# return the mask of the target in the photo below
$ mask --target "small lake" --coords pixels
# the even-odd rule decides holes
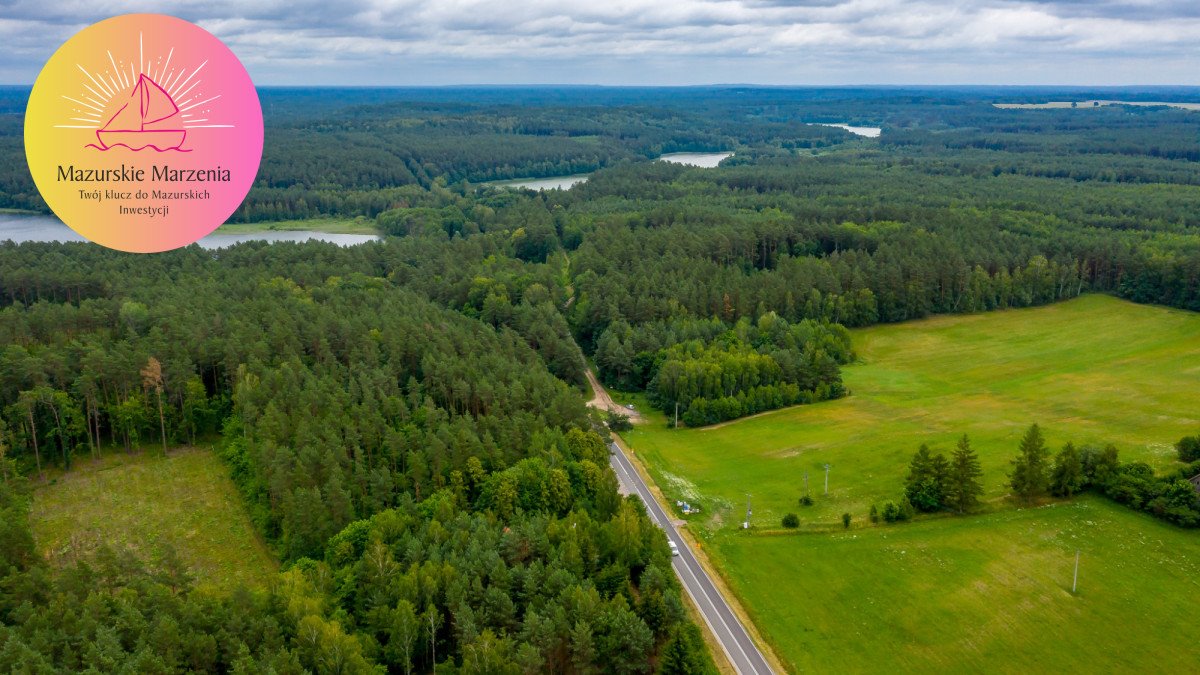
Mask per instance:
[[[486,185],[501,187],[526,188],[534,190],[567,189],[588,179],[591,174],[573,174],[570,175],[540,178],[517,179],[487,182]]]
[[[1163,106],[1195,111],[1200,109],[1200,103],[1175,102],[1137,101],[1105,100],[1087,100],[1083,101],[1054,101],[1042,103],[993,103],[994,107],[1004,109],[1033,109],[1090,108],[1113,105],[1144,106],[1158,107]]]
[[[54,217],[35,215],[0,214],[0,242],[11,240],[18,243],[25,242],[84,242],[84,238]],[[197,244],[206,249],[217,249],[248,241],[282,242],[286,241],[297,242],[317,240],[348,246],[378,240],[379,236],[359,234],[340,234],[298,230],[294,231],[268,231],[253,233],[223,234],[219,233],[211,234],[199,240]]]
[[[590,173],[559,176],[491,181],[480,184],[497,187],[524,188],[535,190],[569,189],[573,186],[589,179]],[[714,168],[724,159],[733,155],[733,152],[682,152],[663,154],[657,160],[704,168]]]
[[[852,126],[847,124],[833,123],[810,123],[810,125],[834,127],[843,129],[853,134],[865,137],[874,138],[881,136],[881,127],[874,127]]]
[[[703,168],[714,168],[718,166],[721,161],[733,155],[733,152],[719,152],[711,153],[689,152],[683,152],[679,153],[670,153],[661,155],[657,160],[668,162]]]

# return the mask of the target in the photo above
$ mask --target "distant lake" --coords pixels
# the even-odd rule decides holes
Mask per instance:
[[[568,189],[589,179],[590,173],[547,177],[514,179],[487,182],[482,184],[497,187],[525,188],[535,190]],[[734,154],[730,152],[682,152],[664,154],[657,158],[659,160],[704,168],[712,168],[717,166],[721,160]]]
[[[880,127],[871,127],[853,126],[845,124],[835,123],[809,123],[812,125],[841,128],[853,134],[866,137],[874,138],[880,136],[882,131]]]
[[[568,189],[574,185],[586,181],[591,174],[573,174],[561,176],[540,178],[516,179],[488,182],[487,185],[499,187],[509,187],[526,188],[535,190]]]
[[[87,240],[54,217],[35,215],[0,214],[0,242],[11,240],[15,242],[81,242]],[[248,241],[264,241],[271,242],[319,240],[346,246],[378,240],[379,236],[358,234],[339,234],[298,230],[294,231],[268,231],[253,233],[223,234],[211,234],[199,240],[198,244],[205,249],[217,249]]]
[[[993,103],[994,107],[1005,109],[1055,109],[1076,107],[1081,108],[1089,108],[1112,105],[1147,106],[1164,106],[1190,110],[1200,110],[1200,103],[1172,102],[1152,102],[1109,100],[1087,100],[1085,101],[1054,101],[1043,103]]]
[[[697,152],[683,152],[679,153],[670,153],[661,155],[657,160],[703,168],[716,168],[722,160],[733,155],[732,152],[701,153]]]

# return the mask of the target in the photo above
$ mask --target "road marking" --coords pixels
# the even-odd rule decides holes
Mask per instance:
[[[666,524],[660,520],[657,511],[662,511],[661,507],[649,492],[649,486],[638,476],[634,477],[631,471],[635,471],[630,461],[616,444],[612,443],[610,447],[616,459],[616,464],[628,479],[633,490],[645,504],[652,519],[670,537],[680,538],[668,519]],[[696,572],[692,569],[691,564],[699,565],[685,543],[686,556],[681,555],[680,563],[688,572],[726,632],[737,648],[751,672],[756,675],[760,672],[754,661],[745,650],[736,634],[725,620],[719,608],[708,593]],[[731,663],[737,671],[742,672],[724,640],[719,640]],[[701,605],[686,581],[681,576],[685,589],[696,604]],[[700,611],[701,615],[714,633],[718,632],[706,612]],[[752,640],[748,632],[739,622],[739,626],[748,640]],[[663,518],[667,518],[665,511],[663,511]],[[728,609],[732,616],[732,608]],[[716,588],[714,583],[714,593]]]

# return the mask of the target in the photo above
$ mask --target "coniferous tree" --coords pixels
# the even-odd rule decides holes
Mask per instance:
[[[964,434],[959,440],[950,460],[949,475],[947,485],[947,504],[960,513],[964,513],[975,507],[984,489],[980,480],[983,474],[978,456],[971,447],[968,436]]]
[[[917,511],[930,512],[941,509],[945,498],[948,478],[949,465],[942,453],[932,454],[927,444],[922,444],[911,460],[905,487],[905,498]]]
[[[1026,502],[1031,501],[1046,494],[1049,486],[1048,452],[1039,426],[1035,423],[1029,428],[1019,444],[1019,454],[1012,462],[1013,468],[1010,474],[1010,485],[1016,495]]]
[[[1061,497],[1070,497],[1080,492],[1085,487],[1085,478],[1081,458],[1073,443],[1068,442],[1055,457],[1055,461],[1050,480],[1050,494]]]

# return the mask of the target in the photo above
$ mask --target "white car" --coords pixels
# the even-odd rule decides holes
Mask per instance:
[[[668,540],[669,547],[671,551],[672,556],[679,556],[679,550],[677,544],[672,540]]]

